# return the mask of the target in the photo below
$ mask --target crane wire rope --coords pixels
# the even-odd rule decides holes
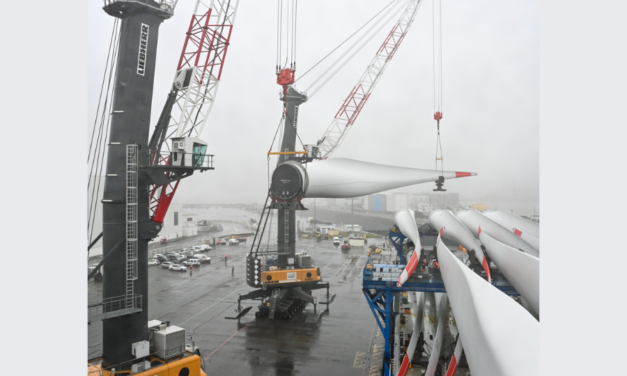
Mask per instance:
[[[284,5],[282,0],[277,0],[277,39],[276,70],[277,74],[283,69],[287,68],[289,64],[291,70],[295,72],[296,66],[296,37],[297,15],[297,0],[285,0],[288,2]],[[285,49],[285,64],[282,63],[283,57],[283,49]]]
[[[88,164],[91,158],[92,147],[94,139],[95,131],[102,98],[102,94],[104,89],[104,85],[107,75],[107,71],[109,64],[109,58],[110,60],[112,45],[113,47],[114,36],[116,32],[116,27],[119,19],[115,18],[114,24],[112,30],[110,41],[107,58],[105,65],[98,102],[96,113],[96,117],[94,119],[94,123],[93,128],[92,135],[89,148],[88,159]]]
[[[385,16],[391,12],[394,7],[388,9],[385,14],[384,14],[363,34],[345,51],[320,75],[304,90],[308,91],[318,82],[349,53],[360,43],[360,41],[366,37],[385,17]],[[371,35],[364,43],[364,45],[368,43],[375,35]],[[354,54],[346,61],[350,61],[354,55]],[[362,46],[357,52],[363,48],[363,44]],[[313,93],[309,96],[309,97],[313,97]],[[375,34],[378,33],[379,29]],[[323,86],[324,84],[320,85]]]
[[[352,34],[325,56],[315,64],[295,81],[295,83],[304,77],[304,76],[315,68],[338,49],[354,36],[373,20],[376,18],[388,7],[399,0],[393,0],[378,12],[369,20]]]
[[[443,117],[442,82],[442,29],[441,6],[441,0],[432,0],[432,7],[433,41],[433,72],[434,110],[434,117],[437,127],[436,150],[435,167],[438,171],[438,161],[439,161],[441,176],[443,176],[443,154],[440,129],[440,121]],[[446,193],[442,190],[442,210],[446,209]]]
[[[97,198],[98,198],[102,181],[102,172],[104,164],[107,140],[109,132],[113,102],[113,91],[109,92],[109,87],[107,90],[107,101],[106,99],[101,120],[101,129],[103,128],[103,124],[107,124],[104,127],[104,132],[101,132],[102,136],[102,142],[99,143],[100,147],[100,152],[96,161],[96,167],[97,185],[92,185],[92,201],[93,209],[91,209],[92,216],[91,223],[92,224],[89,239],[91,241],[93,234],[97,204]],[[109,79],[108,88],[111,84],[112,78],[114,83],[118,73],[113,74],[117,63],[116,59],[119,51],[119,38],[114,46],[114,53],[109,74]],[[108,99],[109,104],[108,111],[106,107]],[[88,227],[90,222],[88,219]],[[118,32],[118,38],[120,35]]]
[[[331,80],[334,76],[364,48],[390,21],[402,11],[404,10],[404,7],[400,7],[400,8],[391,13],[385,22],[381,24],[377,30],[364,42],[362,44],[351,56],[347,59],[329,76],[317,87],[314,90],[308,97],[310,99]],[[327,73],[334,65],[352,49],[356,46],[358,42],[374,28],[378,24],[374,24],[364,35],[349,48],[332,66],[327,69],[323,75]],[[407,4],[412,0],[408,0],[403,4]],[[322,76],[315,80],[318,81]],[[313,83],[307,90],[313,86]]]
[[[104,164],[104,158],[105,146],[108,133],[112,100],[111,83],[116,62],[117,53],[119,48],[119,23],[117,18],[114,22],[108,54],[105,66],[97,110],[96,113],[88,157],[88,164],[91,158],[91,164],[88,179],[88,185],[87,189],[88,197],[91,186],[91,198],[88,204],[88,243],[92,240],[96,212],[97,198],[100,190],[102,167]],[[104,103],[102,107],[102,113],[100,113],[100,108],[104,86],[107,76],[107,71],[109,72],[107,86]],[[96,127],[99,116],[100,118],[100,125]],[[107,104],[109,104],[109,110],[107,113]],[[105,118],[107,119],[105,128]]]

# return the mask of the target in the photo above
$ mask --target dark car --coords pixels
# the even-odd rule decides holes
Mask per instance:
[[[162,255],[156,255],[155,258],[157,260],[160,262],[165,262],[170,260],[166,257],[167,256]]]

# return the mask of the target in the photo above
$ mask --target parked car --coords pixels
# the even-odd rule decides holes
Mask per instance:
[[[149,261],[148,260],[148,265],[150,266],[157,265],[161,264],[159,263],[161,262],[156,259],[153,259]]]
[[[162,262],[169,261],[168,257],[164,256],[166,255],[159,254],[155,254],[157,255],[153,256],[153,259],[158,260],[160,262]]]
[[[237,245],[239,244],[239,240],[237,239],[229,239],[228,241],[228,245]]]
[[[340,245],[340,241],[339,237],[334,237],[333,240],[333,244],[334,246],[338,246]]]
[[[208,256],[201,254],[197,254],[193,257],[197,259],[202,263],[211,263],[211,258]]]
[[[212,249],[211,246],[210,246],[206,244],[202,244],[198,246],[195,247],[200,247],[200,251],[210,251]]]
[[[220,239],[216,241],[216,245],[225,245],[228,243],[225,240],[221,239]]]
[[[199,259],[191,258],[193,259],[189,259],[183,262],[184,265],[189,266],[198,266],[200,265],[200,261]]]
[[[187,270],[187,266],[186,266],[179,264],[174,264],[169,267],[169,270],[176,271],[185,271]]]
[[[166,269],[173,265],[173,263],[169,261],[165,261],[167,262],[162,262],[161,264],[162,268],[166,268]]]
[[[176,255],[176,257],[177,261],[181,262],[187,259],[187,256],[186,256],[182,254],[180,254]]]

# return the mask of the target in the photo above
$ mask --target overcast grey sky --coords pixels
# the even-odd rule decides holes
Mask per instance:
[[[444,0],[442,6],[443,28],[443,118],[441,128],[445,170],[477,171],[477,177],[448,181],[445,186],[451,191],[460,193],[461,199],[539,202],[539,62],[538,1]],[[175,201],[218,203],[263,202],[267,185],[266,155],[282,111],[275,76],[276,32],[276,1],[241,0],[216,101],[202,135],[215,159],[216,170],[193,176],[181,182]],[[407,167],[434,169],[436,128],[433,118],[432,2],[424,0],[412,27],[346,139],[333,156]],[[387,2],[367,0],[305,1],[298,2],[297,78],[382,8]],[[299,111],[299,134],[304,143],[316,143],[378,49],[390,27],[386,27],[342,71]],[[180,0],[172,18],[161,25],[151,123],[153,127],[164,104],[178,60],[195,0]],[[88,125],[93,123],[113,19],[101,10],[102,2],[91,0],[89,4],[89,110]],[[313,71],[295,86],[302,91],[317,75]],[[399,191],[417,192],[431,190],[432,185],[420,185]]]

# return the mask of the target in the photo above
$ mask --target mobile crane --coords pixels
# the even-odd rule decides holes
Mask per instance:
[[[181,179],[213,168],[213,155],[206,154],[207,144],[199,138],[215,97],[239,0],[214,0],[208,5],[201,1],[197,1],[170,93],[150,140],[149,128],[159,31],[160,24],[173,16],[177,0],[104,0],[104,11],[119,20],[120,27],[108,149],[103,207],[103,300],[89,303],[88,322],[103,320],[103,356],[88,361],[88,375],[136,374],[141,375],[204,375],[198,350],[186,344],[185,329],[156,320],[149,321],[147,265],[148,242],[157,236],[162,227],[163,218]]]
[[[255,299],[261,300],[256,316],[274,318],[277,314],[284,318],[289,318],[306,303],[313,303],[315,316],[318,300],[310,294],[312,290],[327,288],[326,301],[320,304],[330,304],[336,296],[329,293],[329,283],[322,283],[321,273],[309,254],[296,254],[296,210],[308,210],[300,203],[305,196],[309,182],[307,178],[306,164],[317,159],[325,159],[338,147],[364,106],[415,19],[421,0],[411,0],[386,38],[357,84],[350,93],[321,139],[314,145],[303,145],[305,150],[301,152],[296,151],[299,106],[308,100],[307,94],[294,88],[296,66],[293,45],[290,66],[281,67],[282,59],[278,58],[276,71],[277,83],[282,87],[281,96],[283,103],[283,136],[279,152],[267,154],[279,156],[277,166],[272,175],[268,194],[246,264],[248,285],[258,289],[238,297],[238,318],[247,313],[249,308],[242,310],[240,300]],[[263,264],[260,258],[275,253],[268,249],[260,251],[261,241],[272,210],[277,210],[277,238],[276,265]],[[292,16],[296,17],[295,10]]]

